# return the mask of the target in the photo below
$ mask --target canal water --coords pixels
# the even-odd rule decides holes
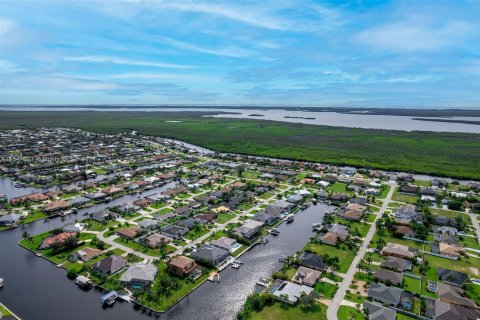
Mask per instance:
[[[270,241],[265,245],[258,245],[240,257],[244,264],[238,271],[229,267],[220,273],[220,283],[206,282],[166,313],[161,315],[152,315],[142,310],[136,310],[132,304],[118,301],[113,307],[103,308],[100,301],[102,292],[92,289],[85,292],[64,276],[66,272],[48,261],[38,257],[18,245],[24,231],[34,235],[72,222],[86,212],[91,212],[120,203],[136,199],[139,195],[128,195],[107,204],[101,204],[82,210],[76,215],[67,216],[63,222],[58,218],[51,219],[49,223],[40,221],[11,230],[0,232],[0,275],[5,281],[5,286],[0,291],[0,301],[25,320],[93,320],[108,319],[123,320],[157,318],[162,319],[210,319],[214,320],[233,319],[242,306],[247,296],[255,290],[255,283],[262,277],[269,277],[272,272],[280,268],[279,258],[283,255],[290,255],[302,248],[312,235],[312,224],[322,221],[325,212],[332,210],[332,207],[322,205],[312,206],[298,213],[295,218],[295,222],[291,224],[283,224],[278,228],[281,234],[275,237],[268,236]],[[173,185],[166,185],[162,187],[148,191],[144,195],[161,191]],[[12,192],[4,189],[4,183],[0,192],[8,194]]]

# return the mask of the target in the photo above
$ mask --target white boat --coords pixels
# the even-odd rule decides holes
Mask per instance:
[[[4,282],[3,278],[0,278],[0,288],[2,288],[4,284]]]
[[[111,291],[101,297],[101,299],[102,303],[108,305],[112,305],[115,303],[118,296],[117,292],[115,291]]]
[[[274,228],[271,230],[270,229],[270,234],[275,235],[276,235],[280,234],[280,231],[278,229]]]

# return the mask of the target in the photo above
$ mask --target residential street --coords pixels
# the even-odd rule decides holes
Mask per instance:
[[[391,200],[393,194],[397,185],[395,182],[389,182],[390,187],[391,187],[389,192],[376,216],[376,217],[370,228],[368,233],[365,238],[362,245],[359,250],[346,274],[345,275],[342,282],[339,287],[339,288],[327,309],[327,318],[330,320],[338,320],[337,314],[340,306],[346,294],[346,291],[349,289],[355,274],[357,271],[357,265],[363,258],[374,235],[376,231],[376,221],[382,216]]]

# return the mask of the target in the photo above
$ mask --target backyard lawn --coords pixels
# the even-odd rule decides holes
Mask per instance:
[[[291,306],[275,302],[273,305],[264,307],[263,310],[257,313],[252,313],[250,319],[255,320],[296,320],[300,319],[305,320],[322,320],[326,319],[326,312],[327,308],[325,305],[318,303],[313,307],[308,309],[304,309],[299,306]]]

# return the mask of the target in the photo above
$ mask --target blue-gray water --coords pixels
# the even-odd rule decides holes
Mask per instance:
[[[303,123],[307,124],[363,128],[395,130],[414,131],[453,132],[480,133],[480,125],[461,123],[455,123],[424,121],[412,119],[419,117],[403,116],[377,115],[359,114],[350,114],[331,112],[311,112],[276,109],[263,109],[259,110],[251,109],[225,109],[227,110],[198,107],[194,108],[147,108],[137,107],[133,108],[125,107],[111,107],[107,109],[99,106],[94,108],[70,107],[61,108],[25,106],[26,107],[10,107],[0,106],[0,111],[95,111],[99,112],[104,111],[114,111],[119,112],[126,111],[165,112],[194,111],[205,111],[212,112],[214,117],[270,120],[295,123]],[[436,119],[480,121],[480,117],[447,117],[449,118],[436,117]],[[214,114],[220,111],[230,113],[228,114]],[[304,119],[306,118],[316,118],[314,119]]]
[[[233,319],[242,306],[246,296],[254,291],[256,281],[263,277],[268,277],[272,272],[280,267],[278,260],[281,255],[290,255],[302,248],[312,234],[311,225],[322,220],[324,212],[332,208],[322,205],[312,206],[297,215],[294,224],[282,224],[279,228],[281,232],[279,236],[271,238],[268,244],[255,247],[240,258],[245,264],[238,270],[228,268],[222,271],[220,283],[205,283],[165,314],[152,316],[134,309],[132,304],[118,302],[113,307],[104,309],[100,302],[101,292],[95,290],[83,291],[66,278],[64,270],[18,246],[17,242],[21,239],[24,230],[31,234],[36,234],[62,226],[78,218],[86,211],[90,212],[104,208],[107,203],[81,211],[78,215],[69,215],[63,223],[60,218],[53,219],[47,224],[41,221],[12,230],[0,232],[0,277],[5,278],[5,287],[0,290],[0,301],[8,306],[24,320],[96,320],[105,319],[124,320],[156,318],[177,320],[212,319]],[[0,192],[10,195],[16,194],[20,192],[3,177]],[[134,199],[138,195],[131,195],[114,201],[122,202]],[[157,192],[170,186],[166,185],[160,189],[148,191],[148,193]]]

